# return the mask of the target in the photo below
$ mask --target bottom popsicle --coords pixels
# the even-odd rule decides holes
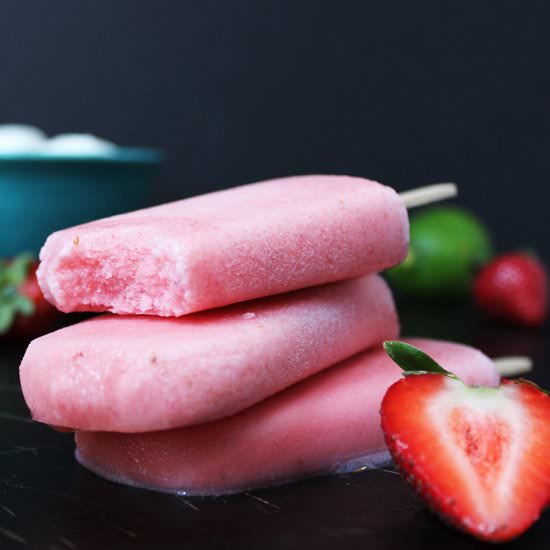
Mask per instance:
[[[350,472],[365,466],[377,466],[389,460],[380,426],[379,409],[382,398],[389,386],[401,376],[402,370],[379,348],[360,354],[291,387],[233,416],[205,424],[177,429],[137,434],[94,432],[77,432],[76,437],[76,456],[80,463],[100,476],[119,483],[161,491],[192,495],[217,495],[235,493],[318,475]],[[410,343],[420,348],[469,384],[496,386],[499,382],[499,376],[493,362],[478,350],[458,344],[411,338]]]

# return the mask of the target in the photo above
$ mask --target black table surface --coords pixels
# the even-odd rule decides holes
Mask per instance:
[[[73,458],[74,446],[70,435],[58,433],[30,420],[19,388],[17,368],[24,348],[10,347],[4,341],[0,350],[0,549],[177,549],[244,548],[249,549],[339,548],[469,548],[486,546],[447,527],[431,514],[410,490],[400,475],[391,470],[371,470],[356,474],[317,478],[282,486],[229,497],[209,498],[187,498],[135,489],[108,482],[85,470]],[[548,363],[549,326],[537,331],[518,330],[495,325],[482,319],[469,304],[427,304],[399,303],[404,334],[450,339],[472,344],[492,356],[526,354],[534,358],[535,368],[529,377],[545,387],[550,387],[550,367]],[[506,546],[510,548],[550,548],[550,510],[526,534]]]

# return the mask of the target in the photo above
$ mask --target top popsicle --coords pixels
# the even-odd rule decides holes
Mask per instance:
[[[316,175],[284,178],[242,186],[108,218],[56,232],[49,237],[42,250],[38,279],[46,298],[62,311],[108,311],[120,314],[143,314],[163,316],[177,316],[251,299],[381,271],[402,261],[406,255],[408,242],[408,218],[404,202],[394,190],[376,182],[357,177]]]

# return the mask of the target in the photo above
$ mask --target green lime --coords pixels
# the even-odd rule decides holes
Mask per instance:
[[[491,239],[485,226],[471,213],[464,209],[446,206],[427,209],[411,217],[410,228],[410,244],[408,256],[402,263],[387,272],[388,278],[395,288],[407,294],[425,296],[464,296],[470,289],[476,271],[492,257]]]

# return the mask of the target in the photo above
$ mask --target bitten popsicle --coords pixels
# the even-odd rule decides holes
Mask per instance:
[[[382,398],[388,387],[402,376],[402,372],[379,346],[373,350],[362,353],[303,381],[236,415],[206,424],[173,430],[140,434],[99,433],[81,432],[76,434],[77,458],[82,464],[102,477],[125,484],[158,490],[193,495],[215,495],[239,492],[321,474],[350,472],[362,467],[378,465],[388,460],[380,424],[379,409]],[[410,343],[420,348],[469,384],[496,386],[500,380],[493,362],[479,351],[460,344],[421,339],[410,339]]]
[[[73,325],[34,340],[29,346],[20,366],[20,378],[25,399],[35,420],[59,427],[97,431],[143,432],[166,429],[211,421],[237,412],[305,378],[385,339],[396,337],[399,329],[393,298],[384,280],[378,274],[239,304],[175,319],[105,315]]]
[[[363,178],[343,176],[312,175],[285,178],[247,185],[113,217],[59,231],[51,235],[42,249],[38,279],[46,298],[61,311],[109,311],[118,314],[176,316],[293,290],[378,272],[397,264],[405,258],[408,242],[408,220],[406,208],[400,196],[391,188]]]

